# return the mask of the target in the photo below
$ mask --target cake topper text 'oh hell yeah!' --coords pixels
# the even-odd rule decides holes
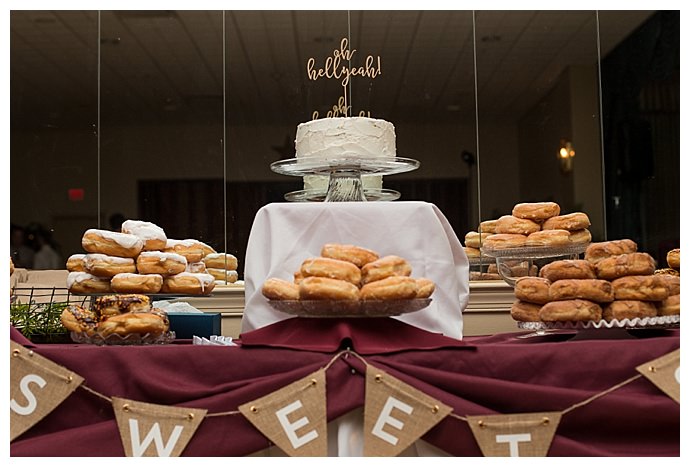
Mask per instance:
[[[336,79],[340,79],[343,90],[343,96],[340,97],[337,104],[333,106],[331,110],[327,112],[327,117],[346,116],[351,113],[351,105],[348,104],[348,98],[347,87],[350,82],[350,78],[356,76],[368,77],[374,79],[382,73],[381,68],[381,60],[380,56],[367,55],[363,66],[352,66],[351,61],[356,52],[356,49],[350,50],[347,38],[343,38],[340,43],[340,48],[333,51],[333,55],[326,58],[323,67],[317,68],[314,66],[316,61],[313,57],[308,59],[307,64],[307,74],[309,79],[315,81],[321,78]],[[313,119],[317,119],[319,115],[318,111],[313,111]],[[364,116],[365,112],[361,111],[359,116]]]

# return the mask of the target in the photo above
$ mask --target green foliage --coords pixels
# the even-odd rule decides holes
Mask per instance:
[[[68,304],[67,302],[44,303],[37,303],[33,302],[27,303],[14,302],[10,306],[10,323],[22,333],[26,338],[34,338],[38,336],[45,338],[56,335],[65,335],[67,331],[62,324],[60,320],[61,313]]]

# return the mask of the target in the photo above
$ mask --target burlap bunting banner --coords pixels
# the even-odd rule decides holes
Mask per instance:
[[[452,408],[440,402],[407,384],[374,367],[367,364],[364,417],[364,439],[363,456],[382,456],[389,457],[397,455],[437,424],[451,412]]]
[[[561,418],[561,412],[544,412],[540,413],[528,413],[505,415],[473,416],[467,416],[468,423],[482,452],[485,457],[542,457],[546,456]]]
[[[82,377],[59,365],[10,340],[10,441],[15,439],[41,420],[59,405],[75,390],[84,382]]]
[[[131,457],[179,457],[191,439],[206,414],[208,410],[159,405],[113,397],[112,404],[126,456]]]
[[[680,349],[677,350],[651,361],[636,367],[637,371],[647,378],[661,390],[678,403],[680,404]]]
[[[321,369],[274,392],[255,400],[239,406],[240,412],[258,429],[269,439],[290,456],[314,456],[325,457],[327,453],[326,373],[325,369]]]

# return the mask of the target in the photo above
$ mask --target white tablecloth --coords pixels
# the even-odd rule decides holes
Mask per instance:
[[[246,254],[244,274],[245,284],[245,309],[242,322],[242,332],[253,330],[293,316],[274,310],[261,293],[261,286],[268,277],[275,277],[292,281],[294,273],[306,258],[319,256],[321,248],[325,243],[340,243],[353,244],[374,250],[382,256],[397,255],[407,259],[412,267],[412,277],[426,277],[437,283],[430,306],[420,311],[401,315],[395,318],[411,325],[461,340],[463,327],[462,315],[469,298],[469,263],[461,244],[444,215],[435,205],[424,202],[398,202],[272,203],[258,210],[251,230]]]

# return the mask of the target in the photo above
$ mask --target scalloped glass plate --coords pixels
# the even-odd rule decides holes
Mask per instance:
[[[170,331],[162,334],[130,334],[124,335],[116,334],[112,334],[105,336],[99,333],[92,334],[71,332],[70,336],[73,341],[77,343],[100,345],[158,345],[171,343],[175,338],[175,331]]]
[[[353,156],[345,156],[326,159],[319,157],[311,157],[287,159],[274,162],[270,166],[271,170],[277,173],[285,175],[298,176],[313,174],[328,174],[335,170],[352,170],[364,174],[391,175],[416,170],[420,165],[419,161],[412,159],[399,157],[381,158],[376,158]]]
[[[269,304],[275,309],[282,312],[302,317],[331,318],[351,318],[388,317],[415,312],[425,308],[432,302],[430,298],[422,299],[390,300],[269,300]]]
[[[326,199],[327,193],[326,191],[316,190],[300,190],[285,194],[284,197],[287,201],[298,202],[322,202]],[[364,197],[369,201],[393,201],[399,199],[401,195],[398,191],[387,189],[363,189]]]
[[[532,258],[530,259],[547,258],[579,254],[584,252],[591,243],[587,242],[554,247],[517,247],[511,248],[495,249],[484,247],[480,249],[482,254],[488,256],[498,258]]]
[[[640,318],[607,321],[603,320],[597,321],[569,321],[547,322],[517,322],[518,328],[528,330],[536,331],[550,329],[643,329],[666,328],[680,328],[680,315],[670,315],[668,316],[660,316]]]

